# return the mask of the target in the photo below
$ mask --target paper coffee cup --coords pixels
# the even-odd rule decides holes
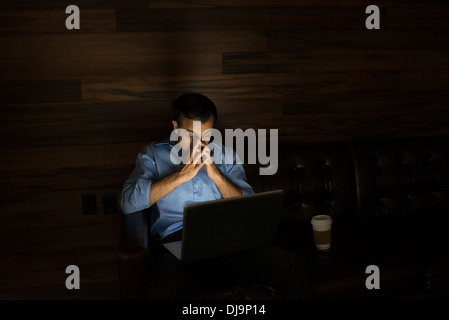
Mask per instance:
[[[331,231],[332,219],[330,215],[316,215],[311,218],[311,223],[313,227],[313,235],[316,247],[319,250],[326,250],[330,249],[331,243]]]

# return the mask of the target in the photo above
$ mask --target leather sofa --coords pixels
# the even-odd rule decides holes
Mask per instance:
[[[447,230],[449,226],[449,136],[422,137],[319,143],[300,143],[279,146],[279,168],[277,174],[270,176],[258,175],[259,165],[245,165],[248,180],[256,192],[284,189],[284,201],[280,219],[277,243],[297,251],[306,258],[314,299],[427,299],[449,297],[449,238]],[[118,259],[121,295],[123,299],[144,299],[146,295],[146,285],[148,265],[148,211],[127,215],[121,215],[121,234]],[[218,290],[199,298],[210,299],[273,299],[273,292],[256,284],[247,284]],[[310,220],[316,214],[330,214],[333,220],[331,250],[319,251],[315,248]],[[372,264],[379,268],[379,289],[368,289],[365,283],[370,274],[366,268]]]

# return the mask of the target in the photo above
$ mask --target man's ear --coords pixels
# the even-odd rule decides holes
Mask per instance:
[[[177,121],[174,120],[172,121],[173,129],[178,129],[179,127]]]

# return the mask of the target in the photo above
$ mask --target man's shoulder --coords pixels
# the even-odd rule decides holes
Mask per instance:
[[[162,141],[157,141],[151,142],[146,145],[141,149],[141,153],[153,153],[162,149],[166,149],[171,147],[170,141],[169,140],[166,140]]]
[[[151,144],[153,148],[162,148],[171,147],[172,145],[171,141],[168,139],[165,140],[156,142],[149,143]]]

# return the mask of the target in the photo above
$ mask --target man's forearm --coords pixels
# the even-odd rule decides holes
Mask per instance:
[[[213,179],[223,198],[228,198],[242,195],[242,191],[241,188],[232,183],[232,182],[223,175],[220,173],[215,175]]]
[[[159,180],[152,183],[150,189],[149,202],[149,206],[150,206],[158,201],[170,193],[180,185],[184,182],[179,172],[175,172]]]

